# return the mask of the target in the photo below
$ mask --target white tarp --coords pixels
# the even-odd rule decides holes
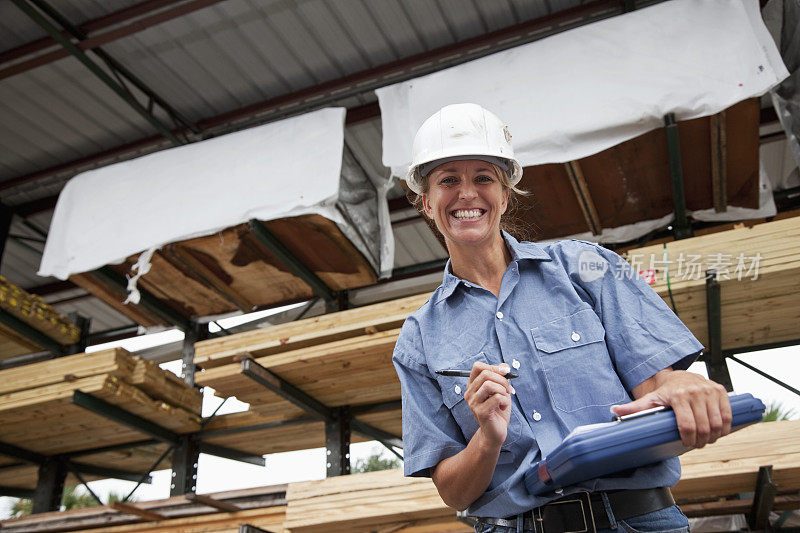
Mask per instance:
[[[327,108],[318,111],[82,173],[67,184],[59,196],[38,275],[65,279],[72,274],[89,271],[107,264],[115,264],[136,253],[153,250],[166,244],[213,233],[254,218],[265,220],[316,213],[334,221],[379,272],[391,267],[391,233],[388,227],[378,227],[380,205],[386,203],[367,177],[354,171],[352,164],[343,163],[345,108]],[[370,234],[363,228],[351,228],[353,219],[372,220],[376,230]],[[354,198],[351,204],[342,205],[342,196]]]
[[[714,114],[742,100],[765,93],[789,74],[761,19],[757,0],[673,0],[569,31],[432,74],[377,90],[382,114],[383,138],[383,160],[395,176],[404,176],[410,162],[413,137],[422,121],[444,105],[471,101],[487,108],[509,124],[515,151],[523,166],[571,161],[588,156],[662,126],[664,114],[674,112],[678,121]]]

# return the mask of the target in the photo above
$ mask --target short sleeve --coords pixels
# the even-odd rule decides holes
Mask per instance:
[[[442,400],[442,394],[437,381],[430,374],[422,352],[422,343],[419,328],[413,317],[406,320],[399,336],[393,355],[393,360],[401,385],[404,469],[404,475],[415,477],[430,477],[430,468],[436,466],[439,462],[456,454],[467,446],[459,426]]]
[[[656,292],[636,273],[629,263],[616,253],[594,243],[572,240],[562,249],[564,264],[576,288],[584,292],[604,326],[608,350],[623,383],[629,391],[668,366],[678,370],[685,370],[697,357],[704,347]]]

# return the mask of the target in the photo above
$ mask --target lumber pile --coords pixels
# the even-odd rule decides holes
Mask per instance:
[[[287,420],[301,416],[303,411],[241,374],[240,357],[247,356],[328,406],[359,405],[399,399],[399,384],[390,358],[401,326],[406,317],[428,299],[426,294],[261,329],[196,343],[196,361],[204,370],[195,377],[199,385],[213,387],[220,396],[236,396],[239,400],[250,403],[250,409],[267,421]]]
[[[136,532],[143,531],[155,533],[177,532],[196,533],[238,533],[240,525],[248,524],[273,532],[281,532],[285,514],[285,497],[286,485],[275,485],[267,487],[230,491],[204,495],[183,495],[161,500],[109,505],[77,509],[67,511],[43,513],[10,520],[0,521],[0,529],[5,532],[18,533],[71,531],[114,532]],[[231,509],[223,513],[212,504]]]
[[[0,275],[0,309],[63,345],[73,344],[79,340],[80,332],[78,327],[48,304],[39,296],[27,293]],[[0,325],[0,359],[11,357],[40,350],[39,346],[22,336],[6,325]]]
[[[200,434],[202,441],[258,455],[270,454],[303,449],[311,449],[325,446],[324,424],[309,417],[293,419],[290,424],[245,431],[237,431],[237,429],[275,422],[252,411],[246,412],[218,415],[205,426]],[[387,409],[358,415],[358,420],[394,435],[401,435],[402,429],[400,409]],[[353,430],[351,434],[351,443],[373,440]]]
[[[157,365],[132,356],[123,349],[118,348],[90,354],[79,354],[0,371],[0,441],[46,456],[144,440],[146,435],[71,403],[74,390],[89,394],[177,433],[188,433],[199,429],[201,400],[200,393]],[[125,453],[138,456],[131,468],[145,471],[155,458],[157,449],[148,452],[112,452],[94,459],[95,463],[122,468],[128,466],[127,462],[119,462]],[[0,469],[0,485],[19,486],[10,483],[28,475],[25,470]],[[0,465],[14,463],[6,458],[0,458]]]
[[[235,311],[250,312],[259,307],[273,307],[314,298],[313,290],[293,273],[253,235],[249,224],[240,224],[214,234],[167,245],[153,254],[150,271],[139,280],[138,287],[149,292],[166,306],[187,318],[216,315]],[[367,260],[333,222],[319,215],[304,215],[262,222],[264,226],[300,261],[335,291],[370,285],[378,278]],[[163,320],[143,306],[136,304],[123,305],[126,296],[90,272],[70,276],[71,280],[131,319],[144,326],[164,324]],[[140,255],[136,254],[120,264],[107,266],[124,279]]]
[[[637,270],[654,270],[655,282],[650,284],[671,307],[666,273],[669,269],[669,283],[678,316],[704,345],[708,346],[708,334],[706,308],[705,270],[716,267],[721,290],[722,336],[722,349],[730,349],[798,339],[800,330],[800,216],[759,224],[749,227],[741,224],[731,230],[629,250],[626,257]]]
[[[330,478],[323,480],[290,484],[288,489],[285,528],[292,533],[397,531],[410,532],[464,532],[473,531],[471,527],[457,521],[455,511],[444,504],[431,480],[426,478],[405,478],[400,470],[390,470]]]
[[[725,437],[713,444],[681,455],[682,475],[681,480],[673,489],[673,494],[678,501],[698,498],[715,499],[744,492],[751,492],[755,490],[757,472],[761,466],[773,465],[772,481],[777,484],[780,492],[800,490],[800,421],[794,420],[755,424]]]

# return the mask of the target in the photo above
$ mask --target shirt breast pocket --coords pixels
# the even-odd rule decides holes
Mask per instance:
[[[466,442],[470,441],[478,429],[479,425],[464,397],[466,391],[469,378],[435,375],[441,389],[443,402],[450,411],[461,429]],[[503,464],[512,461],[514,457],[511,451],[511,445],[518,440],[521,432],[521,421],[512,397],[511,407],[512,411],[507,436],[498,459],[498,464]],[[484,351],[462,360],[440,368],[452,369],[471,369],[474,363],[478,361],[489,364]]]
[[[565,412],[573,412],[584,408],[611,405],[627,399],[627,394],[614,368],[604,341],[605,331],[599,318],[592,309],[583,309],[570,315],[558,318],[531,330],[550,396],[554,407]]]

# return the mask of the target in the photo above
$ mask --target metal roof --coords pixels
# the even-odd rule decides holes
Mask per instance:
[[[145,90],[155,95],[154,118],[171,128],[175,125],[165,109],[171,108],[188,140],[197,140],[327,105],[343,105],[349,109],[345,143],[367,174],[375,178],[390,175],[381,162],[381,128],[374,88],[410,78],[622,12],[622,2],[614,0],[70,0],[52,1],[51,6],[88,38],[79,45],[85,49],[99,49],[131,73],[123,83],[146,108]],[[172,146],[153,125],[76,58],[71,56],[15,4],[32,5],[30,0],[0,2],[0,200],[17,210],[0,268],[0,273],[24,288],[35,288],[58,281],[35,276],[55,198],[67,179],[82,171]],[[395,267],[400,268],[445,259],[445,249],[412,209],[394,211],[396,246]],[[58,305],[65,310],[77,310],[95,318],[93,330],[118,327],[132,322],[91,296]],[[112,72],[94,52],[86,52],[105,74]],[[77,297],[81,289],[63,290],[54,299]],[[395,183],[389,198],[403,197],[403,189]],[[642,0],[636,6],[649,5],[653,0]]]

